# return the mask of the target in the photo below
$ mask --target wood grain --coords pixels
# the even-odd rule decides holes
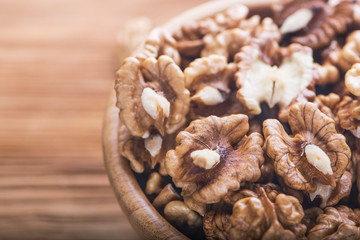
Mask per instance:
[[[17,0],[1,0],[0,5],[0,239],[138,239],[139,237],[130,226],[126,218],[119,208],[105,172],[101,147],[101,130],[103,113],[118,65],[116,39],[117,33],[123,29],[125,21],[140,16],[145,16],[153,20],[156,25],[183,11],[204,1],[200,0],[191,1],[139,0],[126,1],[122,0],[106,0],[102,1],[90,0],[54,0],[50,1],[38,0],[21,1]]]

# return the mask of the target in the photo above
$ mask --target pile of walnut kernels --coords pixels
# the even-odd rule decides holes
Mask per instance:
[[[133,57],[125,59],[118,73],[115,87],[117,94],[117,106],[120,110],[119,151],[128,161],[135,172],[146,178],[145,192],[154,206],[164,217],[181,231],[192,238],[223,239],[360,239],[360,29],[360,4],[355,1],[289,1],[273,4],[271,17],[250,16],[248,7],[237,5],[211,17],[187,23],[171,34],[159,28],[152,31],[140,53]]]

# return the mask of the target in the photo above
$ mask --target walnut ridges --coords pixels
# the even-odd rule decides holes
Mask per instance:
[[[298,200],[294,197],[283,194],[277,195],[273,202],[270,200],[263,188],[260,187],[258,197],[249,197],[241,199],[234,204],[232,214],[230,218],[231,227],[229,231],[229,239],[305,239],[306,226],[301,223],[304,213],[301,205]]]
[[[211,56],[199,58],[194,61],[184,70],[185,82],[186,87],[190,90],[191,100],[199,104],[209,106],[213,106],[221,103],[225,101],[229,98],[230,92],[230,84],[233,77],[232,77],[236,69],[234,64],[228,64],[226,58],[222,56],[218,55],[209,55]]]
[[[189,126],[183,131],[179,133],[176,139],[177,143],[177,147],[173,150],[169,151],[166,156],[165,165],[168,173],[172,178],[176,186],[182,188],[182,196],[185,198],[191,198],[197,202],[206,204],[219,202],[230,190],[234,191],[239,189],[242,182],[259,180],[260,174],[260,168],[264,160],[262,151],[263,137],[258,133],[253,133],[248,136],[246,134],[249,128],[248,117],[242,114],[236,115],[220,118],[213,116],[191,122]]]
[[[236,5],[222,12],[180,25],[172,33],[157,27],[133,56],[125,59],[117,75],[116,88],[120,122],[118,126],[118,152],[128,161],[148,199],[163,217],[191,239],[360,239],[360,9],[360,2],[347,0],[285,0],[273,2],[272,13],[265,16],[255,15],[263,9],[251,9],[242,5]]]
[[[339,34],[343,34],[353,22],[354,6],[355,3],[351,1],[338,1],[333,5],[321,0],[307,0],[303,1],[291,0],[284,0],[286,1],[276,2],[273,6],[275,15],[274,17],[276,22],[280,25],[281,32],[285,35],[291,33],[290,41],[304,45],[316,49],[326,46]]]
[[[338,108],[337,117],[339,121],[341,128],[348,130],[352,133],[355,137],[360,138],[360,101],[349,96],[345,96],[342,101],[341,101],[337,107]]]
[[[226,200],[213,205],[206,213],[204,217],[204,230],[207,239],[260,239],[263,237],[273,239],[283,239],[284,235],[288,239],[305,239],[305,235],[306,227],[300,222],[304,216],[304,212],[301,205],[297,199],[291,196],[283,194],[279,191],[279,187],[273,184],[246,184],[242,190],[235,192],[231,192]]]
[[[312,201],[318,195],[322,200],[322,206],[326,206],[332,199],[332,193],[340,183],[342,177],[350,163],[351,152],[349,147],[346,143],[344,136],[337,133],[334,121],[321,112],[313,103],[306,103],[304,104],[296,104],[291,108],[288,121],[292,131],[293,137],[289,136],[279,121],[270,119],[264,121],[264,134],[266,141],[266,152],[269,157],[273,159],[276,173],[283,178],[287,186],[297,190],[302,190],[308,193]],[[348,184],[345,186],[346,190],[343,197],[349,194],[352,186]]]
[[[148,58],[141,63],[135,58],[131,57],[125,60],[117,74],[117,81],[115,86],[118,100],[117,105],[120,110],[120,119],[126,126],[133,136],[146,138],[150,135],[151,127],[154,126],[163,136],[166,131],[169,134],[174,132],[185,123],[185,117],[189,108],[189,93],[185,86],[183,73],[170,57],[163,55],[157,60],[152,57]]]
[[[137,55],[136,58],[141,62],[145,60],[146,58],[151,57],[157,58],[162,55],[166,55],[172,58],[174,62],[178,65],[180,64],[180,55],[177,49],[176,42],[176,41],[171,35],[169,32],[161,28],[157,28],[153,30],[152,30],[147,39],[144,45],[144,50]]]
[[[324,239],[340,239],[355,240],[360,238],[360,209],[353,210],[345,206],[341,205],[337,207],[330,207],[326,208],[324,213],[318,216],[316,220],[316,225],[310,230],[308,234],[308,238],[317,240]]]

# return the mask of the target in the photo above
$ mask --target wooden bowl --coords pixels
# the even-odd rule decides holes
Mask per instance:
[[[118,136],[119,110],[115,105],[116,100],[115,91],[113,90],[110,95],[104,118],[103,127],[103,149],[106,169],[112,186],[116,195],[118,201],[123,211],[128,218],[130,223],[137,233],[145,239],[189,239],[176,229],[160,215],[148,200],[139,185],[129,165],[128,160],[120,156],[117,147]],[[173,31],[178,28],[187,21],[199,19],[213,15],[235,4],[240,3],[248,6],[250,10],[250,14],[259,14],[262,16],[269,16],[270,12],[269,6],[274,0],[221,0],[217,1],[212,1],[194,8],[172,19],[162,26],[168,30]]]

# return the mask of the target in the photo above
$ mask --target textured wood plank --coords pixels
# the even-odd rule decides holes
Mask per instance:
[[[104,168],[101,147],[101,135],[102,117],[118,64],[116,40],[117,35],[124,27],[125,20],[141,16],[145,16],[153,20],[156,25],[192,6],[199,4],[205,0],[185,1],[151,0],[106,0],[102,1],[92,0],[31,0],[27,1],[13,0],[1,0],[0,5],[0,239],[139,239],[120,209],[108,181]]]

